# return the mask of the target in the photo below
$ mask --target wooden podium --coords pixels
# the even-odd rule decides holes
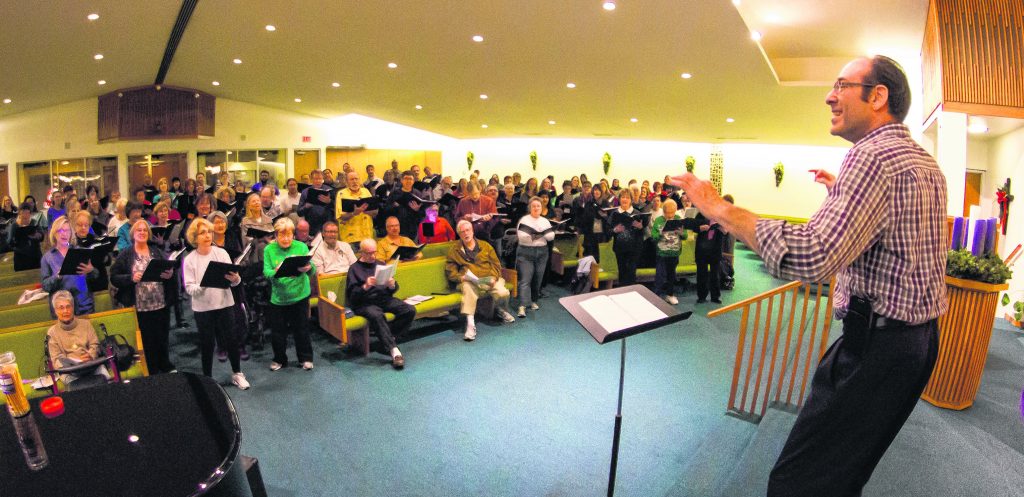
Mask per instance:
[[[924,400],[936,406],[949,409],[962,410],[971,406],[978,390],[986,360],[1000,291],[1009,288],[1007,284],[992,284],[955,278],[946,276],[949,309],[939,320],[939,348],[937,360],[931,377],[922,395]]]

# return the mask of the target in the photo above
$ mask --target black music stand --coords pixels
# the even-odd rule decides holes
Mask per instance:
[[[650,290],[642,285],[633,285],[625,287],[560,298],[559,302],[586,330],[600,345],[617,340],[621,340],[620,374],[617,409],[615,419],[607,497],[613,497],[617,465],[617,461],[622,421],[622,404],[624,380],[625,345],[627,337],[688,319],[693,312],[679,312],[676,308],[665,302]],[[624,323],[612,323],[595,318],[584,303],[590,299],[607,297],[634,293],[665,315],[636,320],[628,326],[622,327]],[[606,311],[608,306],[602,306]]]

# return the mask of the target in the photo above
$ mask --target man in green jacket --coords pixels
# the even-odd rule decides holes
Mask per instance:
[[[461,313],[466,317],[466,325],[464,339],[472,342],[476,336],[475,315],[478,298],[482,295],[490,295],[496,302],[496,316],[509,324],[516,320],[508,311],[509,292],[502,277],[500,261],[495,251],[489,243],[475,239],[473,226],[468,220],[459,220],[456,230],[461,241],[450,248],[447,256],[446,273],[448,280],[458,286],[462,293]]]

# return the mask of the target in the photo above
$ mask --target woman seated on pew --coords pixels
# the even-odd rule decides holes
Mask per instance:
[[[47,330],[47,353],[54,368],[64,368],[99,358],[99,340],[94,328],[89,320],[76,317],[74,297],[67,290],[60,290],[53,294],[50,303],[55,312],[56,323]],[[101,365],[88,371],[82,371],[75,374],[63,374],[60,378],[69,391],[88,386],[105,383],[110,376],[105,366]]]
[[[104,234],[96,234],[90,229],[92,225],[92,218],[89,212],[85,211],[79,211],[76,216],[73,223],[74,237],[72,241],[73,246],[88,247],[98,242],[98,237]],[[108,290],[109,278],[107,273],[107,269],[112,261],[111,253],[109,250],[104,256],[102,260],[102,264],[94,264],[98,273],[96,277],[92,279],[87,279],[87,286],[91,292],[96,292]]]
[[[142,281],[143,274],[151,260],[165,260],[165,254],[160,248],[149,245],[151,234],[149,225],[144,219],[138,219],[129,227],[133,244],[121,250],[110,271],[111,282],[118,290],[116,296],[121,307],[135,307],[148,368],[151,374],[176,372],[176,367],[170,362],[168,349],[170,316],[169,311],[171,306],[178,301],[177,284],[173,269],[168,269],[159,274],[160,282]]]
[[[71,293],[75,301],[75,315],[92,314],[95,310],[93,295],[88,285],[88,281],[93,281],[98,277],[99,273],[89,260],[77,265],[77,274],[61,276],[59,273],[70,246],[72,236],[72,227],[66,216],[60,216],[54,220],[50,228],[49,239],[52,247],[41,259],[41,280],[43,290],[52,294],[60,290],[65,290]],[[51,317],[57,318],[51,305]]]
[[[16,220],[9,225],[7,236],[8,245],[13,251],[13,271],[20,271],[40,268],[41,262],[41,242],[44,238],[43,229],[38,218],[34,219],[32,212],[33,204],[24,201],[20,207]]]

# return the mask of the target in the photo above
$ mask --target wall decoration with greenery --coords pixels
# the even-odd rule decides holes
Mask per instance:
[[[471,170],[475,157],[473,152],[468,150],[466,158],[467,162],[467,170]]]
[[[695,162],[696,164],[695,158],[692,156],[687,156],[685,160],[685,163],[686,171],[690,173],[693,173],[695,166]]]
[[[605,152],[603,155],[602,160],[604,174],[607,175],[610,169],[612,159],[609,153]]]
[[[774,165],[773,170],[774,174],[776,187],[779,187],[783,179],[784,173],[784,166],[782,162],[778,162]]]
[[[532,150],[529,156],[532,167],[532,168],[535,172],[537,168],[537,161],[538,159],[537,152]]]

